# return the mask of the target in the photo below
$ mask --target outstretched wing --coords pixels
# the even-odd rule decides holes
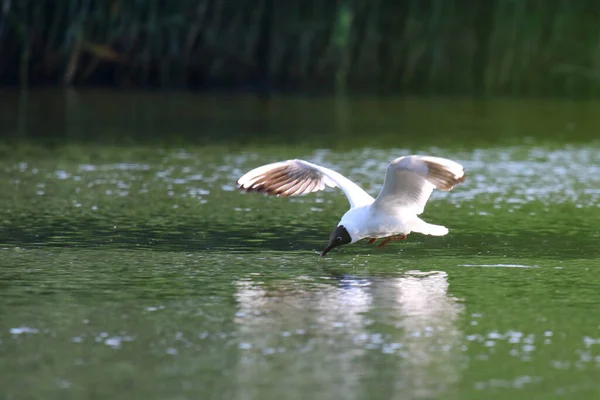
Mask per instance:
[[[239,189],[248,192],[257,192],[280,196],[296,196],[323,190],[327,187],[339,187],[346,195],[351,207],[355,207],[370,204],[375,200],[370,195],[357,185],[342,175],[330,169],[302,160],[294,159],[265,165],[251,170],[240,178],[237,183]]]
[[[387,168],[384,184],[378,196],[375,201],[374,206],[384,209],[389,213],[410,212],[418,215],[422,213],[426,204],[435,188],[445,191],[449,191],[466,179],[463,166],[458,163],[448,159],[437,157],[412,155],[397,158],[390,163]]]

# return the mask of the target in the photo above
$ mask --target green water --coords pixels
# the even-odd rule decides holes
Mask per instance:
[[[598,242],[600,235],[600,104],[562,101],[377,100],[280,99],[267,106],[248,98],[145,94],[59,93],[30,92],[25,111],[14,93],[3,94],[0,118],[5,139],[0,150],[0,392],[3,399],[483,399],[596,398],[600,392],[600,272]],[[323,259],[319,255],[348,203],[335,189],[290,200],[236,192],[235,181],[245,171],[269,161],[297,157],[332,166],[376,195],[387,161],[408,153],[428,153],[452,158],[464,164],[469,179],[450,193],[435,192],[422,218],[451,228],[447,237],[411,236],[381,249],[364,242],[336,249]]]

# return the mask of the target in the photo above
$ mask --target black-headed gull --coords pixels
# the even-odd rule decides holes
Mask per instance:
[[[240,190],[248,192],[256,192],[279,196],[297,196],[322,190],[326,187],[338,187],[346,194],[351,207],[342,217],[338,225],[331,234],[329,244],[322,253],[322,257],[335,247],[356,242],[364,238],[369,238],[369,245],[379,238],[386,238],[378,247],[383,247],[392,240],[404,240],[409,233],[416,232],[428,235],[442,236],[447,234],[448,230],[445,226],[430,224],[419,218],[435,187],[446,192],[464,181],[466,176],[462,165],[449,159],[431,156],[411,155],[397,158],[388,164],[383,186],[379,194],[375,199],[353,182],[335,171],[303,160],[296,159],[272,163],[253,169],[241,177],[237,183]]]

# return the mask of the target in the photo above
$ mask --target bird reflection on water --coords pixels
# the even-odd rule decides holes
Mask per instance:
[[[258,391],[256,382],[269,376],[267,393],[274,395],[284,392],[288,388],[294,388],[305,394],[328,382],[335,382],[344,398],[361,398],[378,381],[378,391],[389,398],[401,398],[400,393],[413,393],[417,398],[438,394],[458,381],[460,372],[461,333],[456,324],[463,308],[448,292],[447,273],[440,271],[423,272],[409,271],[398,277],[367,277],[345,276],[335,284],[313,282],[309,279],[281,282],[271,287],[254,280],[236,281],[238,308],[236,316],[240,355],[235,377],[241,394],[250,387]]]

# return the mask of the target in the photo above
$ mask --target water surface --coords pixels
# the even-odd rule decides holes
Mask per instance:
[[[8,138],[0,148],[0,286],[0,386],[4,398],[293,399],[524,398],[594,398],[600,391],[600,275],[597,262],[600,219],[600,149],[595,134],[600,119],[597,104],[547,101],[385,100],[278,99],[268,106],[248,98],[198,98],[182,95],[156,95],[32,92],[25,113],[11,96],[12,110],[2,109],[3,132]],[[290,200],[236,192],[235,181],[243,172],[264,163],[296,156],[334,168],[376,195],[388,161],[415,152],[451,157],[464,164],[469,179],[450,193],[435,192],[422,218],[451,228],[447,237],[412,236],[381,249],[364,242],[336,249],[324,258],[318,257],[348,203],[335,189]]]

